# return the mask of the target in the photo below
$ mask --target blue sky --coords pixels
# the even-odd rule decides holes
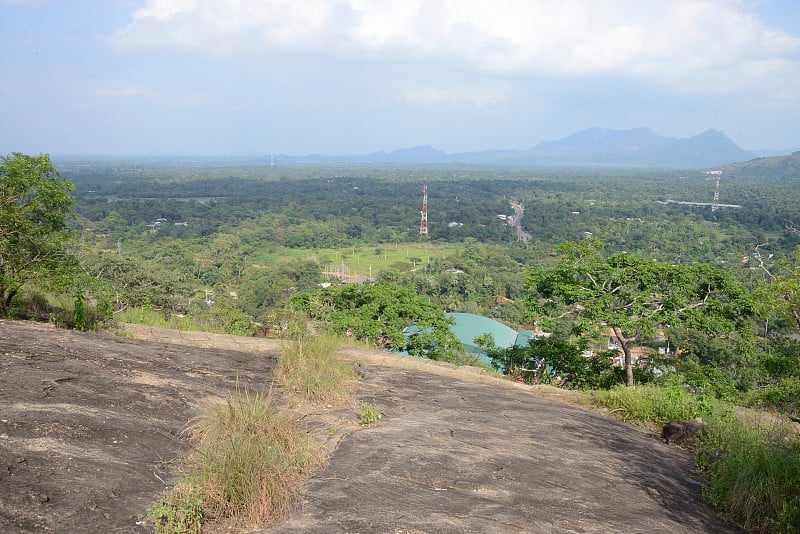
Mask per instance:
[[[356,154],[427,144],[448,152],[529,147],[592,127],[622,129],[647,126],[660,135],[685,138],[711,128],[720,130],[745,149],[798,149],[800,145],[800,3],[795,0],[9,0],[0,0],[0,153],[213,155]]]

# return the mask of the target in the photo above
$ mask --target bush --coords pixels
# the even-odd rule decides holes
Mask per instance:
[[[219,298],[210,306],[203,303],[195,303],[189,310],[188,315],[191,319],[195,330],[249,337],[254,336],[256,332],[256,327],[254,321],[238,307],[234,301],[226,298]]]
[[[206,511],[202,500],[195,489],[183,483],[173,487],[169,494],[148,509],[147,515],[153,522],[154,534],[175,534],[179,533],[192,534],[200,534],[202,527],[202,522]]]
[[[765,356],[762,360],[762,365],[767,372],[774,377],[779,378],[795,378],[800,379],[800,340],[797,340],[785,337],[781,337],[769,340],[770,355]]]
[[[287,308],[275,308],[263,314],[258,318],[262,329],[258,334],[267,337],[285,339],[293,339],[307,330],[306,324],[309,318],[304,314]]]
[[[753,395],[752,403],[758,406],[771,410],[788,413],[800,414],[800,379],[782,379],[776,384],[770,384],[764,390]]]
[[[7,312],[9,317],[18,318],[40,320],[47,320],[51,311],[51,307],[46,297],[42,293],[36,292],[27,293],[19,292],[12,300],[9,308]]]
[[[532,338],[526,347],[515,346],[508,348],[491,347],[487,353],[494,368],[508,375],[521,378],[528,382],[549,382],[573,389],[607,389],[618,384],[624,384],[626,379],[624,369],[613,366],[611,358],[615,353],[606,352],[584,357],[582,347],[559,335],[554,335],[550,337]],[[634,371],[637,383],[652,380],[649,371],[636,367]]]
[[[255,323],[230,300],[221,299],[210,307],[204,303],[196,303],[192,305],[185,316],[172,315],[169,311],[156,309],[151,303],[147,302],[142,306],[128,309],[115,316],[118,321],[157,327],[189,331],[198,331],[242,336],[249,337],[254,335],[256,331]]]
[[[372,402],[360,401],[359,404],[359,421],[362,426],[370,426],[379,422],[383,415],[383,409],[373,400]]]
[[[739,399],[740,393],[737,388],[735,379],[716,367],[710,366],[696,366],[688,367],[681,370],[686,384],[699,393],[709,394],[719,399],[725,400],[729,402],[734,402]]]

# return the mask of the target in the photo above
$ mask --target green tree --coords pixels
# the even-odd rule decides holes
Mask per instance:
[[[560,261],[553,269],[531,268],[526,282],[533,291],[527,303],[530,313],[539,320],[558,312],[562,318],[573,315],[581,332],[595,332],[600,326],[612,329],[624,354],[627,384],[631,387],[634,383],[631,347],[636,342],[654,335],[657,329],[682,325],[718,335],[738,332],[741,348],[751,350],[752,334],[749,318],[753,315],[753,302],[748,292],[730,273],[706,265],[692,264],[670,264],[622,253],[603,257],[598,250],[601,244],[590,241],[578,241],[559,244]]]
[[[768,282],[759,286],[757,294],[761,300],[777,318],[791,321],[796,328],[800,331],[800,246],[794,252],[793,257],[779,263],[777,272],[774,274],[768,271]]]
[[[473,337],[473,341],[479,348],[482,354],[489,350],[496,346],[494,335],[490,332],[485,333]]]
[[[143,260],[106,255],[83,261],[83,267],[87,274],[99,281],[105,281],[107,285],[109,294],[109,300],[113,302],[114,311],[119,312],[131,308],[147,305],[151,305],[157,308],[171,311],[178,302],[178,284],[174,277],[174,273],[156,266],[148,265]]]
[[[429,303],[427,299],[416,295],[413,289],[389,284],[362,285],[352,284],[343,286],[333,286],[314,292],[302,293],[294,296],[291,301],[314,319],[325,323],[334,332],[341,335],[348,334],[357,339],[369,341],[377,347],[405,351],[412,355],[423,356],[433,359],[454,359],[464,347],[449,329],[451,322],[437,305]],[[405,330],[413,325],[412,332]]]
[[[18,152],[0,158],[0,315],[5,315],[12,299],[24,284],[38,277],[46,276],[51,271],[73,261],[73,257],[67,251],[67,247],[73,236],[67,225],[67,218],[73,214],[73,198],[70,193],[73,188],[71,182],[60,178],[48,155],[30,156]]]
[[[573,389],[607,389],[621,383],[623,379],[621,369],[612,367],[610,353],[593,354],[587,357],[583,352],[584,348],[583,344],[576,344],[560,336],[532,337],[526,347],[516,346],[505,348],[492,348],[488,353],[493,367],[508,375],[520,377],[527,381],[543,380]]]

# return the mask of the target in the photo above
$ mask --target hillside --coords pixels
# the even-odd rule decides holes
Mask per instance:
[[[491,378],[470,368],[455,369],[437,362],[364,351],[349,351],[343,354],[358,364],[364,376],[357,389],[358,398],[378,401],[387,415],[377,428],[359,428],[355,409],[311,407],[294,412],[330,455],[328,465],[307,484],[295,515],[266,532],[623,532],[736,532],[716,519],[711,509],[699,501],[700,486],[686,454],[637,429],[586,410],[541,396],[547,391]],[[0,402],[4,407],[0,428],[0,530],[4,532],[146,532],[142,517],[171,478],[170,463],[186,445],[181,430],[206,404],[224,399],[237,385],[257,392],[269,387],[279,344],[273,341],[145,328],[131,329],[127,333],[150,340],[59,330],[44,324],[0,320]]]
[[[800,179],[800,150],[790,155],[758,158],[739,163],[725,165],[722,168],[727,176],[732,176],[752,178],[759,178],[783,181]]]

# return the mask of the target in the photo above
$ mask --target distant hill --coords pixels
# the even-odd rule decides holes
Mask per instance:
[[[572,135],[559,141],[546,141],[526,152],[525,157],[528,161],[562,163],[640,166],[676,167],[689,168],[702,167],[752,159],[753,155],[740,148],[722,133],[715,130],[709,130],[694,136],[682,139],[659,136],[647,128],[641,128],[625,130],[615,130],[592,128]]]
[[[674,138],[657,135],[648,128],[618,130],[590,128],[556,141],[545,141],[527,150],[494,150],[448,154],[427,145],[401,149],[390,152],[377,152],[365,155],[341,156],[310,155],[306,156],[281,156],[283,160],[298,161],[339,162],[454,163],[533,165],[539,166],[582,165],[660,167],[697,168],[722,165],[727,163],[751,160],[755,156],[739,147],[721,132],[714,130],[709,130],[688,138]]]
[[[778,156],[758,158],[743,162],[725,165],[720,168],[729,176],[758,177],[785,180],[795,180],[800,179],[800,150],[790,155],[786,156]]]

